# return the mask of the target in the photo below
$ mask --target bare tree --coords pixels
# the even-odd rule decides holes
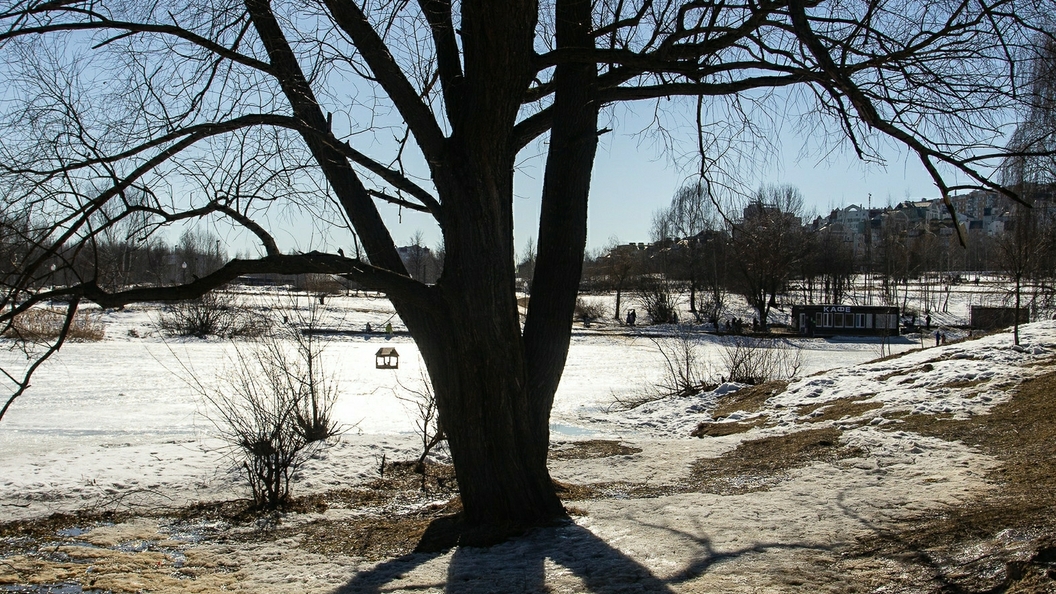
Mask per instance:
[[[599,258],[599,267],[609,281],[609,286],[616,292],[613,316],[615,320],[622,320],[621,313],[622,298],[624,291],[634,285],[633,279],[641,273],[641,262],[637,248],[631,245],[620,245],[618,238],[612,237],[609,242],[604,255]]]
[[[1020,343],[1019,329],[1021,312],[1023,308],[1023,294],[1026,284],[1035,280],[1049,263],[1052,255],[1051,235],[1047,234],[1035,210],[1020,206],[1014,209],[1014,213],[1006,223],[1006,230],[997,242],[998,256],[997,260],[999,268],[1013,284],[1012,298],[1015,310],[1015,316],[1013,338],[1016,345]]]
[[[536,261],[536,251],[534,239],[529,239],[517,263],[516,272],[518,278],[525,282],[527,287],[530,289],[532,279],[534,276]]]
[[[1056,289],[1047,286],[1046,279],[1051,279],[1056,272],[1053,260],[1056,250],[1056,225],[1053,208],[1056,178],[1056,64],[1056,41],[1049,34],[1038,34],[1035,45],[1028,49],[1029,65],[1023,80],[1029,92],[1029,101],[1008,147],[1011,154],[1002,162],[1001,173],[1004,183],[1013,188],[1025,199],[1026,205],[1013,205],[1005,233],[997,240],[998,266],[1013,281],[1016,316],[1013,341],[1019,345],[1019,319],[1025,282],[1031,282],[1035,294],[1039,292],[1051,295]]]
[[[654,240],[671,239],[667,248],[668,268],[666,275],[688,283],[690,312],[700,319],[706,319],[716,324],[724,304],[725,278],[725,237],[721,230],[725,226],[719,198],[714,195],[711,186],[700,182],[679,188],[668,208],[657,213],[653,227]]]
[[[807,252],[807,245],[801,217],[803,198],[794,186],[767,186],[760,189],[752,200],[745,205],[743,220],[733,225],[731,245],[733,262],[736,270],[734,287],[757,313],[760,327],[766,329],[770,309],[776,306],[776,297],[799,267]]]
[[[1006,0],[981,4],[929,1],[908,12],[903,1],[706,3],[676,0],[501,2],[430,0],[414,2],[207,3],[31,0],[6,3],[0,13],[0,60],[4,61],[5,102],[0,113],[2,211],[30,215],[32,246],[0,299],[0,322],[46,299],[87,300],[109,307],[144,300],[190,299],[248,272],[344,274],[387,295],[415,338],[427,365],[454,462],[464,513],[463,543],[484,543],[564,515],[546,466],[550,410],[566,359],[586,237],[587,200],[603,108],[638,100],[690,112],[701,175],[729,180],[758,162],[773,132],[765,123],[797,116],[826,150],[851,149],[868,162],[881,160],[877,148],[892,140],[919,158],[943,194],[968,186],[1005,191],[989,178],[985,158],[1004,154],[996,144],[1007,111],[1022,102],[1013,76],[1022,48],[1052,11],[1049,2]],[[151,216],[143,236],[175,224],[236,226],[258,239],[261,257],[230,260],[216,271],[166,287],[105,290],[93,272],[42,291],[43,282],[69,266],[62,256],[89,244],[108,226],[136,212]],[[533,297],[522,329],[515,294],[512,191],[519,151],[546,136]],[[444,237],[444,274],[434,286],[414,281],[400,259],[379,203],[431,215]],[[356,232],[364,259],[310,250],[284,255],[275,237],[280,212],[300,214],[328,233]],[[12,398],[24,393],[30,378],[12,375]],[[98,225],[96,214],[110,203],[118,206]],[[946,183],[954,170],[964,184]]]

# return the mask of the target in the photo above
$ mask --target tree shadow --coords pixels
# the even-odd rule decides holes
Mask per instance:
[[[711,538],[703,534],[705,532],[699,522],[694,522],[700,536],[687,531],[679,530],[670,527],[651,524],[642,524],[649,527],[669,532],[693,543],[700,551],[695,558],[680,571],[667,578],[668,583],[679,584],[687,582],[702,576],[716,565],[752,554],[760,554],[775,550],[799,550],[832,551],[832,546],[816,545],[799,542],[784,543],[780,542],[760,542],[738,549],[723,552],[716,550]]]
[[[441,566],[430,569],[422,568],[448,553],[418,553],[387,561],[370,570],[358,574],[337,593],[380,593],[401,590],[401,584],[408,591],[442,591],[446,594],[476,594],[496,592],[551,593],[555,581],[566,582],[579,591],[595,594],[651,594],[674,593],[669,584],[683,583],[703,575],[717,564],[749,554],[780,548],[823,548],[795,543],[760,543],[736,550],[721,552],[716,550],[708,537],[695,535],[662,526],[642,526],[667,531],[690,541],[689,548],[698,550],[684,569],[665,579],[656,576],[646,567],[581,526],[568,522],[559,526],[535,529],[522,536],[488,548],[459,547],[450,555],[445,574]],[[419,574],[414,581],[403,581],[417,569]]]
[[[854,509],[847,502],[847,491],[841,491],[837,496],[837,504],[843,513],[857,521],[871,533],[871,537],[858,539],[860,543],[871,543],[863,548],[863,554],[875,555],[890,559],[896,563],[908,565],[915,564],[930,576],[932,583],[927,585],[945,593],[958,594],[968,592],[949,577],[941,562],[926,547],[912,541],[899,530],[899,526],[906,526],[905,522],[892,522],[892,527],[888,528],[875,521],[869,519]]]

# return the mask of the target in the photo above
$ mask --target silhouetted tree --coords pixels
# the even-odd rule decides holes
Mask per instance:
[[[753,145],[768,138],[764,123],[790,114],[805,116],[829,149],[852,147],[865,159],[878,160],[877,147],[892,139],[918,157],[944,194],[949,192],[941,170],[956,170],[965,185],[996,188],[975,157],[991,150],[1005,120],[1002,109],[1019,102],[1011,61],[1049,10],[1047,5],[1007,0],[982,4],[922,4],[908,12],[903,1],[737,3],[558,0],[552,3],[425,0],[392,3],[316,2],[139,3],[110,0],[9,2],[0,13],[0,59],[4,60],[5,101],[0,112],[0,194],[4,212],[26,213],[34,228],[45,230],[0,299],[0,322],[45,299],[66,299],[71,317],[82,299],[107,307],[145,300],[192,299],[244,273],[342,274],[386,294],[414,337],[430,375],[457,476],[466,529],[463,542],[482,543],[564,515],[546,466],[551,408],[567,354],[586,237],[587,203],[602,109],[621,102],[642,101],[691,110],[703,175],[718,178],[752,165]],[[223,220],[258,239],[261,257],[232,261],[173,287],[106,290],[92,274],[43,292],[31,289],[62,253],[81,252],[102,232],[95,215],[110,204],[108,224],[142,212],[157,226],[182,224],[207,229]],[[513,190],[518,152],[546,136],[533,296],[522,328],[515,296]],[[431,215],[444,237],[444,274],[433,286],[411,278],[378,208],[379,202]],[[282,253],[275,238],[286,221],[281,212],[295,212],[330,230],[354,230],[368,260],[315,251]],[[0,417],[30,382],[21,375]],[[382,126],[399,129],[396,134],[363,133]]]

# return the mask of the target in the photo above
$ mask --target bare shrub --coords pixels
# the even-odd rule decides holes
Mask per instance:
[[[651,401],[671,397],[688,397],[715,389],[721,380],[755,385],[766,381],[791,379],[798,375],[802,363],[800,351],[786,341],[776,341],[739,336],[726,338],[719,348],[719,362],[710,363],[698,335],[692,332],[689,326],[680,324],[672,335],[650,339],[658,349],[664,361],[664,371],[659,382],[650,390],[631,399],[616,399],[621,408],[632,408]]]
[[[47,308],[35,307],[24,312],[13,318],[3,333],[4,338],[11,338],[26,342],[42,342],[58,338],[66,321],[67,312]],[[65,340],[79,342],[91,342],[103,340],[105,334],[104,327],[99,314],[95,312],[76,312]]]
[[[310,299],[307,311],[290,306],[283,310],[286,323],[279,330],[249,347],[236,349],[235,366],[221,381],[217,389],[207,390],[196,384],[216,415],[210,418],[225,442],[231,447],[250,487],[255,506],[261,509],[275,509],[284,506],[289,498],[290,484],[295,473],[308,457],[314,447],[344,430],[333,421],[332,410],[337,398],[336,382],[326,374],[322,362],[323,343],[314,331],[320,312]]]
[[[720,356],[725,377],[728,381],[756,385],[767,381],[792,379],[798,374],[802,364],[802,358],[799,350],[784,340],[775,341],[750,337],[732,336],[724,339]]]
[[[688,325],[679,325],[672,335],[650,338],[664,360],[664,369],[659,382],[628,397],[615,397],[614,409],[629,410],[650,402],[672,397],[690,397],[716,388],[715,374],[704,355],[698,335],[692,332]]]
[[[607,315],[607,310],[602,303],[587,301],[581,298],[576,298],[574,317],[585,324],[589,324],[601,319]]]
[[[678,323],[676,299],[667,283],[659,280],[653,280],[648,282],[644,282],[638,291],[638,299],[651,321],[656,324]]]
[[[426,461],[430,453],[447,439],[440,421],[435,394],[423,363],[418,384],[414,387],[409,387],[399,383],[400,388],[406,395],[397,394],[397,398],[413,407],[416,414],[415,418],[416,432],[421,442],[422,448],[421,453],[414,466],[414,471],[422,476],[423,490],[426,484]]]
[[[217,390],[204,394],[216,415],[211,418],[222,439],[234,449],[233,454],[239,462],[250,487],[254,504],[258,509],[275,509],[281,507],[288,501],[292,476],[307,458],[309,443],[304,437],[296,422],[298,401],[290,387],[286,373],[270,365],[270,354],[266,351],[244,352],[240,350],[236,359],[236,366],[232,372],[222,379]]]
[[[178,302],[168,305],[162,313],[157,323],[159,329],[171,336],[190,336],[203,337],[211,335],[225,337],[260,337],[269,330],[269,322],[266,318],[240,305],[231,294],[218,291],[212,291],[196,299]]]
[[[677,396],[682,397],[698,394],[715,388],[714,375],[700,349],[698,337],[693,334],[687,326],[679,324],[674,335],[651,339],[661,353],[665,363],[665,370],[661,382],[655,385],[657,397]]]
[[[333,420],[332,411],[337,397],[336,380],[326,372],[322,362],[322,355],[327,343],[318,332],[322,308],[317,302],[309,298],[305,309],[296,308],[294,303],[281,309],[285,322],[279,333],[263,343],[270,354],[269,364],[282,370],[298,404],[295,410],[295,420],[301,434],[309,442],[323,441],[343,431]],[[284,347],[287,343],[292,345],[292,353]]]

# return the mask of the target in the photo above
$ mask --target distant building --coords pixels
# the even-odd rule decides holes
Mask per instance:
[[[890,306],[870,306],[822,304],[820,305],[793,305],[792,310],[792,321],[801,335],[823,337],[840,335],[859,336],[899,336],[899,308]]]

